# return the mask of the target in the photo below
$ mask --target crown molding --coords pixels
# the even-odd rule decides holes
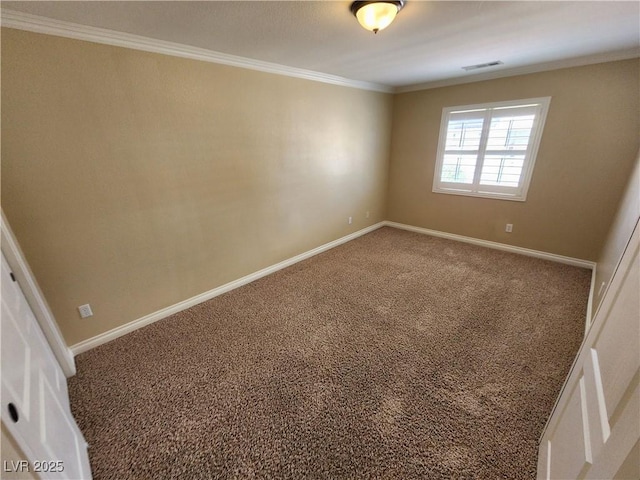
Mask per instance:
[[[375,83],[355,80],[329,74],[236,56],[201,48],[101,28],[82,25],[24,13],[2,8],[1,13],[1,26],[5,27],[103,44],[168,55],[265,72],[280,75],[349,87],[386,93],[394,93],[393,87]]]
[[[1,26],[16,29],[133,49],[225,65],[330,84],[386,93],[404,93],[495,79],[600,63],[636,58],[640,58],[640,48],[636,47],[623,50],[513,68],[504,68],[477,74],[431,81],[396,87],[370,82],[354,80],[330,74],[272,63],[161,40],[58,20],[2,8],[1,13]]]
[[[404,86],[396,87],[394,93],[403,93],[476,82],[514,76],[588,65],[636,58],[640,58],[640,48],[634,47],[628,49],[567,59],[563,60],[548,62],[514,68],[499,69],[488,72],[460,77],[439,80]]]

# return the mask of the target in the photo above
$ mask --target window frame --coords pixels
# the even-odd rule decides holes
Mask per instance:
[[[516,201],[526,201],[527,196],[550,103],[552,97],[542,97],[448,107],[443,108],[433,180],[432,192],[437,193]],[[487,151],[487,140],[493,111],[507,107],[524,107],[534,105],[536,113],[524,157],[522,169],[517,187],[510,187],[480,184],[481,173]],[[441,181],[442,169],[444,160],[449,122],[451,114],[457,112],[474,111],[484,111],[483,129],[476,159],[475,173],[473,183],[467,184]]]

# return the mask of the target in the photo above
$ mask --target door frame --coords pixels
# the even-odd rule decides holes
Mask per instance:
[[[632,270],[640,268],[633,262],[640,246],[640,218],[637,217],[635,225],[604,293],[588,330],[581,345],[545,425],[538,443],[538,459],[537,478],[549,478],[549,436],[557,427],[571,399],[572,392],[583,387],[582,381],[584,369],[584,365],[591,354],[592,348],[600,337],[610,316],[612,308],[618,300],[619,293],[623,288],[628,275]],[[633,425],[633,422],[624,422],[618,417],[619,424],[610,426],[612,432],[607,435],[608,439],[602,440],[602,429],[597,436],[601,441],[597,459],[587,460],[590,465],[589,470],[580,472],[588,478],[594,468],[601,468],[603,459],[602,454],[603,449],[602,445],[613,437],[618,439],[625,438],[625,447],[630,443],[639,440],[637,436],[630,442],[626,430],[622,433],[614,427],[623,428],[619,425]],[[590,427],[591,421],[584,421],[586,406],[583,402],[581,415],[583,419],[582,429],[591,449],[591,443],[590,439],[594,431],[601,427],[599,422],[595,422],[596,428]],[[620,468],[622,464],[626,462],[625,458],[617,458],[613,462],[609,456],[610,465]],[[634,391],[629,388],[634,383],[632,378],[625,386],[625,393],[622,398],[627,395],[632,396]],[[620,400],[616,405],[610,406],[612,413],[628,400]],[[584,398],[585,392],[581,391],[578,398]],[[623,410],[624,412],[629,411],[628,404]],[[591,374],[593,378],[593,367],[591,367]],[[623,381],[618,378],[618,385]],[[605,400],[597,400],[603,404]],[[598,460],[597,464],[592,460]],[[607,418],[610,422],[612,417]],[[625,415],[619,413],[615,415]]]
[[[5,216],[2,210],[0,219],[1,239],[1,250],[4,254],[32,310],[43,333],[64,373],[67,378],[75,375],[76,371],[74,356],[71,350],[66,344],[51,310],[40,289]]]

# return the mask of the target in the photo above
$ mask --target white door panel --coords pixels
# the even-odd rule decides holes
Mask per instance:
[[[2,365],[12,365],[12,368],[3,368],[2,375],[6,382],[7,389],[14,401],[18,402],[24,415],[28,420],[30,412],[29,406],[30,388],[30,360],[31,356],[28,339],[23,336],[8,308],[2,303],[2,335],[15,339],[11,342],[3,342],[2,347]],[[17,362],[15,359],[21,359]],[[3,299],[5,295],[3,291]]]
[[[640,280],[636,267],[635,272],[629,271],[625,277],[625,284],[617,296],[616,302],[608,312],[608,319],[594,343],[600,360],[602,380],[606,404],[610,413],[613,407],[618,404],[627,386],[640,366],[640,354],[631,355],[627,353],[634,351],[638,354],[640,334],[640,308],[639,304]],[[636,266],[640,264],[637,253],[633,259]]]
[[[86,443],[71,414],[65,377],[43,334],[31,309],[17,282],[12,279],[10,268],[3,254],[1,277],[1,351],[2,421],[30,461],[31,472],[37,467],[35,461],[63,462],[51,468],[47,468],[39,473],[40,478],[63,479],[67,478],[78,479],[91,478]]]
[[[636,378],[634,391],[628,393],[626,397],[621,403],[621,410],[614,418],[615,422],[613,426],[610,440],[605,444],[601,454],[595,461],[593,467],[585,478],[597,480],[604,479],[612,479],[617,478],[615,475],[633,448],[637,448],[637,442],[640,437],[640,423],[638,419],[640,412],[640,389]],[[635,480],[640,477],[631,477],[630,480]]]
[[[640,437],[640,298],[640,233],[638,224],[590,328],[539,444],[538,479],[612,479],[621,470],[629,470],[628,459],[638,457],[632,449],[637,448]]]
[[[597,353],[595,349],[590,349],[589,354],[585,357],[584,368],[585,401],[587,412],[589,430],[590,448],[592,458],[597,458],[609,436],[610,430],[607,412],[602,391],[602,387],[601,376],[599,370],[599,362]]]
[[[549,467],[543,470],[553,472],[553,478],[561,478],[565,479],[576,478],[588,462],[592,461],[590,450],[590,441],[588,437],[588,428],[584,428],[588,422],[583,411],[583,383],[582,378],[574,387],[569,396],[563,415],[564,422],[552,431],[545,443],[548,450],[549,460]],[[576,443],[580,444],[581,448],[575,448]]]

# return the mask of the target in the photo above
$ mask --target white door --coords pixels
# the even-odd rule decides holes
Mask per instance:
[[[69,403],[66,379],[45,338],[34,315],[3,254],[1,274],[1,367],[2,421],[29,459],[28,469],[44,479],[91,479],[86,443],[72,416]],[[16,469],[24,469],[24,465],[15,465]],[[13,467],[4,465],[3,470]]]
[[[640,435],[640,256],[640,228],[637,224],[635,230],[582,346],[569,377],[543,435],[539,450],[538,479],[640,479],[640,465],[637,461]]]

